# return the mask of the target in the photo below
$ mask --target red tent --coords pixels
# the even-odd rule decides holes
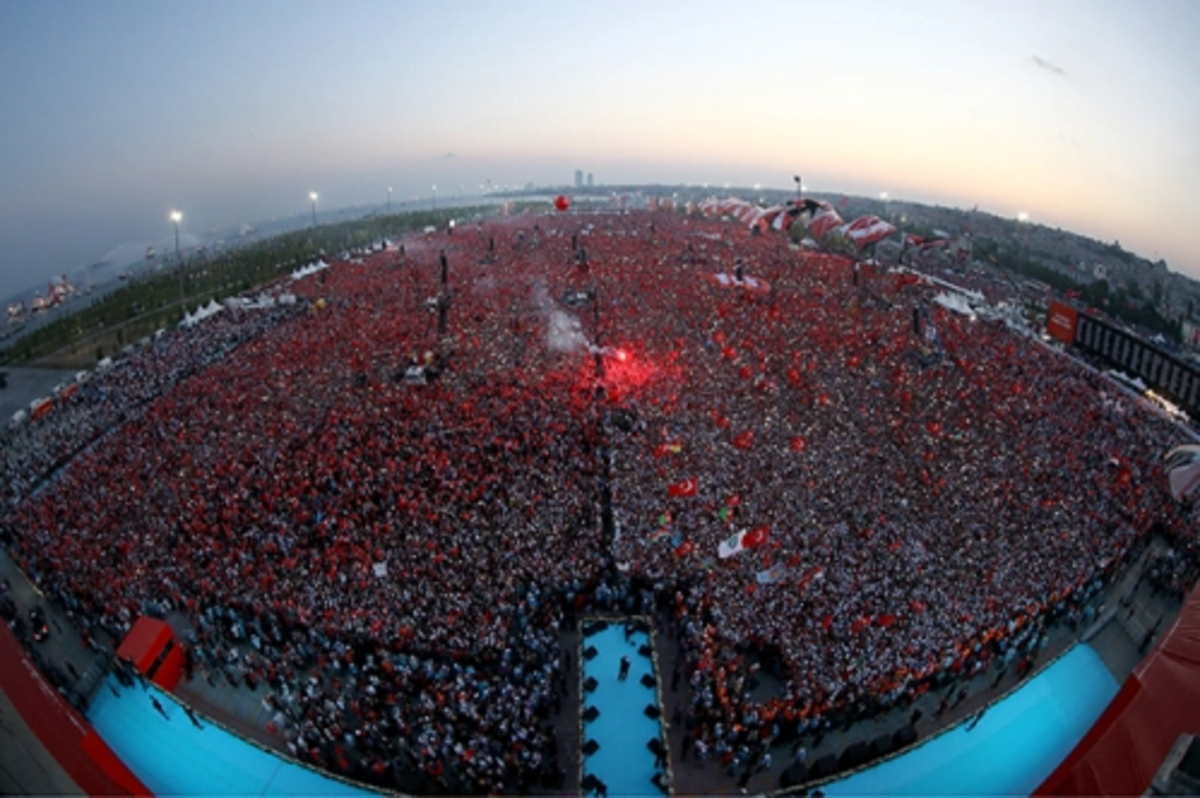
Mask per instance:
[[[1200,588],[1196,588],[1188,598],[1176,621],[1156,649],[1127,680],[1118,694],[1091,730],[1034,794],[1040,795],[1137,795],[1144,794],[1180,734],[1200,732]]]
[[[177,684],[182,674],[185,661],[185,656],[170,627],[166,622],[143,616],[139,619],[118,648],[116,656],[129,662],[142,674],[164,690],[171,691]]]

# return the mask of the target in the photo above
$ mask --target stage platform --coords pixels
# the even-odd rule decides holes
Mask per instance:
[[[369,791],[324,775],[265,750],[201,718],[195,725],[173,698],[151,684],[123,687],[111,676],[89,707],[88,720],[109,746],[154,795],[372,795]],[[154,700],[163,708],[163,714],[154,706]]]
[[[970,722],[959,725],[894,759],[822,787],[827,796],[896,795],[1028,795],[1043,782],[1093,725],[1117,692],[1119,686],[1099,656],[1089,645],[1079,644],[1012,694],[989,706],[972,729]]]

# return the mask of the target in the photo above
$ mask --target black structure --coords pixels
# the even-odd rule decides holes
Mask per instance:
[[[820,779],[834,774],[838,769],[838,762],[836,757],[832,754],[826,754],[818,759],[813,765],[810,772],[810,776],[814,779]]]
[[[893,742],[892,735],[885,733],[876,738],[871,744],[871,753],[873,757],[878,758],[884,757],[892,752],[893,748]]]
[[[892,738],[893,750],[896,750],[912,744],[916,742],[918,736],[914,726],[910,724],[896,731]]]
[[[839,770],[850,770],[861,766],[867,763],[871,758],[870,749],[866,742],[860,741],[851,745],[843,751],[839,760]]]
[[[779,784],[781,789],[785,789],[805,783],[808,779],[808,769],[803,763],[795,762],[782,773],[779,778]]]
[[[1157,345],[1094,315],[1080,312],[1075,331],[1074,346],[1086,353],[1098,358],[1132,377],[1140,378],[1148,386],[1180,406],[1194,417],[1200,412],[1200,370]]]
[[[601,620],[587,623],[582,627],[582,635],[586,638],[605,630],[609,625],[606,621]]]

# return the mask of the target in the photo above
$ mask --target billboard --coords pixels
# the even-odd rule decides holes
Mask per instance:
[[[1059,302],[1052,302],[1048,311],[1046,329],[1048,334],[1054,338],[1069,346],[1074,343],[1078,316],[1077,310],[1067,305]]]

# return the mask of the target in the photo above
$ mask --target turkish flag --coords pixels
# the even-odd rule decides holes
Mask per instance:
[[[698,489],[698,483],[696,477],[690,477],[680,482],[672,484],[668,486],[668,497],[691,497],[697,495]]]
[[[653,453],[656,458],[663,458],[675,453],[680,453],[682,446],[677,442],[666,442],[657,445],[654,449]]]
[[[769,526],[763,525],[747,531],[742,539],[742,546],[745,548],[754,548],[762,545],[766,543],[769,537]]]

